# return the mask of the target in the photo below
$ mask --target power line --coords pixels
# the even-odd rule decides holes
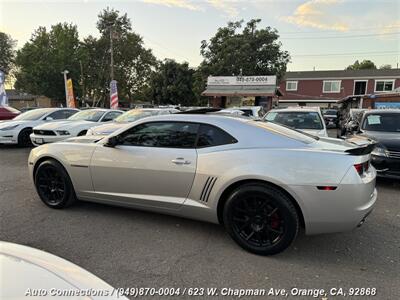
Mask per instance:
[[[356,55],[368,55],[373,54],[382,55],[393,54],[400,55],[399,49],[394,51],[389,51],[369,52],[356,52],[340,53],[336,53],[316,54],[306,54],[290,55],[293,57],[306,57],[325,56],[337,56]]]
[[[328,36],[322,37],[324,36],[314,37],[290,37],[288,38],[282,37],[279,39],[286,40],[295,40],[302,39],[300,40],[309,39],[335,39],[350,38],[354,38],[367,37],[376,36],[395,35],[400,34],[400,32],[391,32],[387,33],[381,33],[373,34],[355,35],[335,36]]]
[[[389,30],[394,30],[400,28],[400,26],[385,26],[381,27],[368,27],[346,30],[346,32],[356,32],[363,31],[380,30],[384,29]],[[322,32],[312,31],[295,31],[287,32],[281,31],[283,32],[278,31],[279,34],[311,34],[320,33]],[[337,31],[335,30],[326,30],[329,31]]]

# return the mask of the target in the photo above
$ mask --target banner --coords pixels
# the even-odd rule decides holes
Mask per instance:
[[[117,82],[114,80],[113,79],[110,83],[110,108],[114,109],[118,109],[119,104],[118,97],[117,86]]]
[[[69,108],[76,108],[76,105],[73,92],[73,86],[72,79],[68,79],[67,82],[67,104]]]
[[[242,85],[246,86],[249,85],[249,86],[254,85],[276,85],[277,76],[269,76],[263,75],[265,76],[209,76],[207,80],[207,85],[210,86],[216,86],[225,85],[229,86]]]
[[[4,72],[0,70],[0,106],[3,106],[8,105],[8,99],[5,90],[5,74]]]

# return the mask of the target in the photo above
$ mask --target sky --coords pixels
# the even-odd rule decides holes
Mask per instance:
[[[142,36],[146,47],[151,48],[158,59],[171,58],[179,62],[187,61],[191,67],[197,67],[202,60],[200,53],[200,41],[210,39],[220,26],[225,26],[227,22],[241,20],[248,21],[254,18],[262,19],[260,27],[270,26],[278,30],[283,50],[287,50],[291,56],[291,62],[288,66],[289,71],[324,70],[343,69],[357,60],[370,59],[378,66],[389,64],[395,67],[400,63],[400,0],[246,0],[165,0],[99,1],[95,0],[41,1],[0,0],[0,30],[9,34],[18,41],[17,48],[21,47],[30,39],[32,32],[40,26],[48,27],[59,22],[69,22],[77,25],[81,39],[89,35],[99,36],[96,26],[97,15],[106,7],[114,8],[127,15],[131,19],[134,31]]]

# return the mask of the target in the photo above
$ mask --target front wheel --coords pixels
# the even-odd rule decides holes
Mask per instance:
[[[299,218],[295,208],[287,195],[283,193],[278,189],[267,185],[257,184],[245,184],[233,191],[229,197],[224,207],[223,218],[226,229],[231,236],[241,247],[250,252],[261,255],[272,255],[283,251],[290,245],[297,235],[299,228]]]
[[[32,133],[32,129],[26,128],[19,133],[18,138],[18,146],[25,147],[33,146],[32,145],[32,143],[30,139],[30,134]]]
[[[53,160],[46,160],[39,165],[36,171],[35,176],[35,183],[36,189],[42,201],[48,206],[52,208],[63,208],[69,206],[75,202],[76,198],[72,183],[67,173],[61,164]]]

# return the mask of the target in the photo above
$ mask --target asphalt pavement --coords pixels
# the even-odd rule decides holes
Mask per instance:
[[[350,232],[306,237],[302,231],[292,246],[283,253],[270,257],[263,257],[251,254],[238,247],[225,232],[221,226],[130,209],[82,202],[66,210],[52,210],[41,203],[28,176],[27,159],[30,150],[12,147],[0,147],[0,240],[23,244],[44,250],[64,258],[90,271],[115,287],[127,287],[238,288],[290,289],[294,287],[316,289],[347,288],[377,288],[377,296],[370,299],[400,299],[400,182],[378,179],[379,196],[376,208],[363,226]],[[315,299],[310,296],[293,299]],[[328,297],[328,299],[342,299],[342,297]],[[276,296],[267,299],[282,299]],[[357,297],[356,299],[365,299],[369,297]]]

